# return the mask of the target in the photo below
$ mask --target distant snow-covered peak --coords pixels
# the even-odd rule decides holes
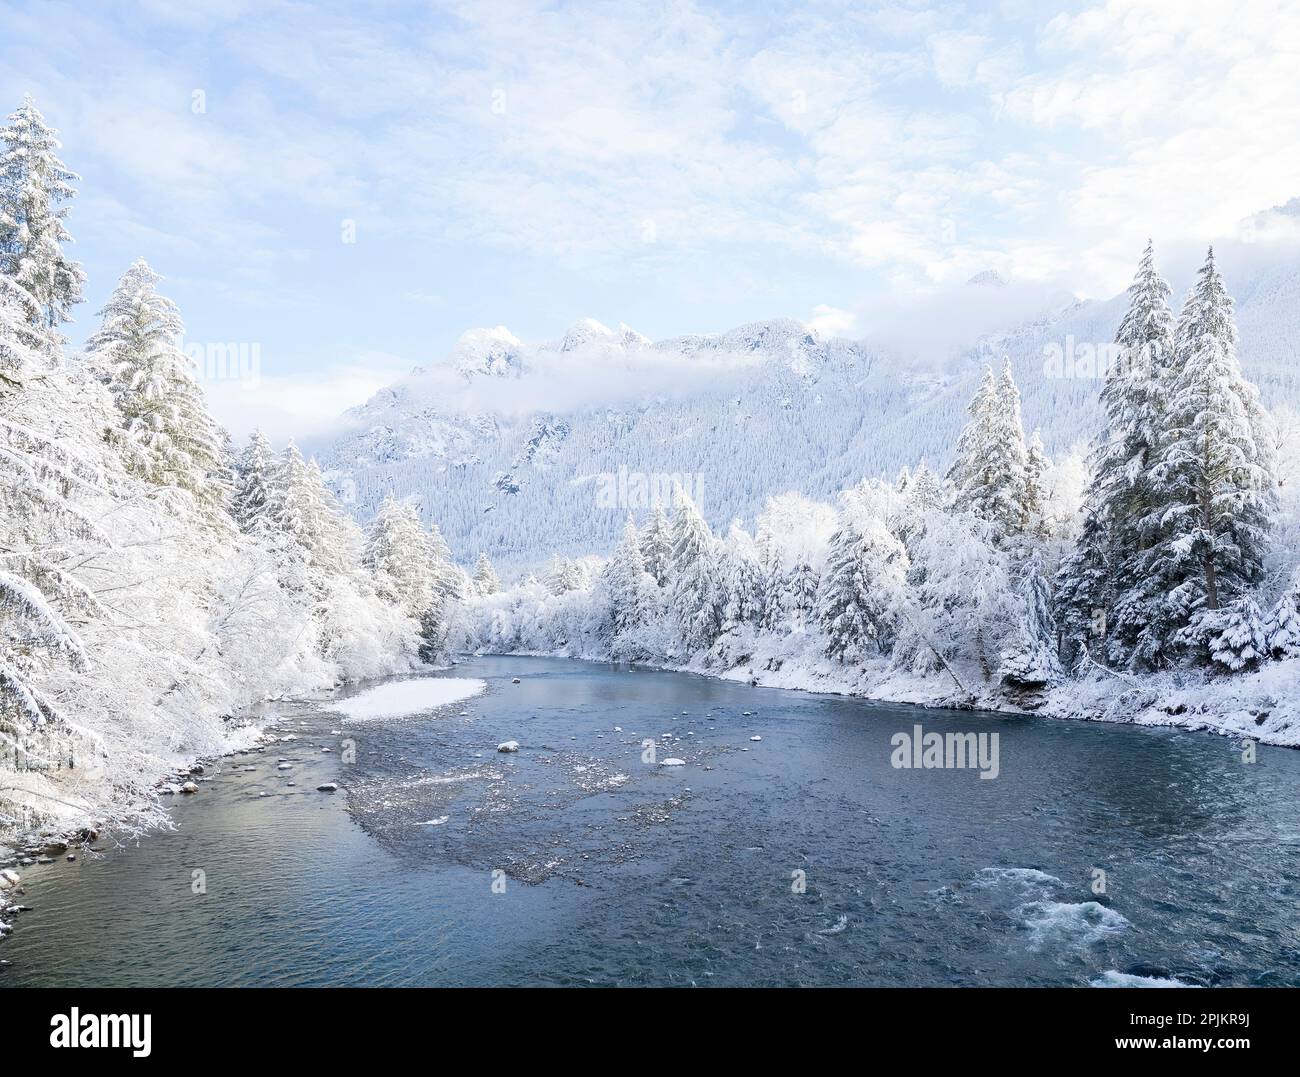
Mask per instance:
[[[468,377],[481,374],[504,376],[518,373],[522,365],[523,344],[504,325],[490,328],[474,328],[463,333],[452,350],[450,360],[457,371]]]
[[[631,350],[651,346],[651,340],[625,323],[620,321],[617,331],[621,343],[625,349]]]
[[[1009,282],[994,269],[986,269],[975,274],[967,282],[968,286],[1005,287]]]
[[[561,341],[558,350],[563,353],[594,348],[618,348],[621,344],[619,335],[601,322],[591,318],[582,318],[569,327]]]

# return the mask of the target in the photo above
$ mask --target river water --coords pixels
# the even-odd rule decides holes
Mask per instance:
[[[25,911],[0,947],[0,985],[1066,985],[1171,979],[1198,985],[1300,985],[1300,752],[1262,747],[1250,765],[1232,741],[1204,734],[938,710],[765,689],[689,675],[562,660],[488,657],[468,660],[447,675],[485,679],[487,691],[468,701],[397,719],[346,723],[326,705],[290,707],[276,732],[297,737],[230,760],[173,808],[175,828],[122,848],[23,869]],[[998,733],[999,777],[989,781],[970,769],[894,769],[891,738],[920,724],[928,731]],[[645,739],[659,741],[656,764],[642,762]],[[520,742],[516,755],[494,750],[508,738]]]

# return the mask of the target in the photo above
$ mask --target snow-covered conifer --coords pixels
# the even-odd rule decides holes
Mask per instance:
[[[480,553],[476,563],[473,581],[476,592],[481,595],[489,595],[498,593],[501,589],[500,581],[492,564],[485,553]]]
[[[672,547],[668,519],[662,507],[656,503],[641,535],[641,549],[645,568],[661,587],[667,586],[672,552]]]
[[[1175,339],[1175,357],[1168,386],[1168,411],[1152,476],[1159,498],[1147,516],[1152,545],[1137,557],[1135,575],[1144,581],[1141,601],[1132,617],[1145,621],[1135,658],[1144,665],[1162,665],[1173,655],[1203,653],[1210,637],[1197,635],[1193,623],[1212,633],[1217,620],[1197,617],[1200,611],[1218,611],[1241,599],[1261,577],[1267,538],[1276,501],[1272,428],[1254,386],[1243,377],[1236,356],[1236,331],[1232,308],[1211,250],[1180,316]]]
[[[119,408],[128,439],[128,464],[151,483],[185,490],[207,511],[222,512],[228,491],[223,445],[223,432],[207,410],[189,358],[178,345],[184,327],[175,304],[155,291],[159,277],[141,258],[122,277],[102,311],[102,327],[87,340],[87,359],[107,384]]]
[[[76,193],[71,184],[80,178],[63,166],[56,153],[61,147],[54,130],[49,128],[29,95],[0,130],[0,275],[10,278],[32,296],[36,305],[32,312],[33,323],[54,329],[70,320],[70,308],[81,301],[84,273],[80,265],[66,256],[61,245],[72,240],[66,228],[67,203]]]
[[[273,499],[272,487],[275,458],[269,441],[259,428],[253,432],[247,445],[237,460],[234,469],[234,488],[231,501],[231,514],[242,531],[249,532],[262,531],[270,524],[268,515]]]

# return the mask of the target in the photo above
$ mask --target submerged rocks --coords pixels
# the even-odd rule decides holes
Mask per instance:
[[[500,743],[497,747],[497,751],[501,753],[514,753],[519,751],[519,742],[512,740]]]

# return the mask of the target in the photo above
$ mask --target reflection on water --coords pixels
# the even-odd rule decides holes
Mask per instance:
[[[415,717],[352,725],[324,708],[294,715],[277,732],[297,737],[230,760],[196,797],[175,804],[176,829],[97,857],[23,869],[29,906],[1,951],[0,985],[275,984],[1086,984],[1120,974],[1206,984],[1300,984],[1300,752],[1263,748],[1251,767],[1227,740],[1196,734],[912,708],[760,689],[687,675],[542,659],[486,658],[463,662],[453,675],[485,678],[486,694]],[[981,781],[976,770],[893,770],[890,737],[919,723],[927,729],[999,733],[1000,777]],[[644,741],[654,740],[658,759],[682,758],[684,767],[643,763]],[[519,753],[497,753],[504,740],[518,740]],[[326,780],[342,786],[335,795],[315,791]],[[194,893],[194,871],[202,871],[206,893]]]

